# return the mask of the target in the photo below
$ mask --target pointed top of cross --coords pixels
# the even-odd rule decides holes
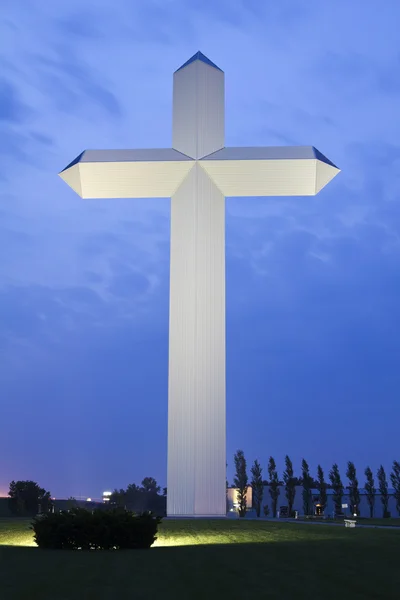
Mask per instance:
[[[221,71],[223,71],[214,63],[200,51],[196,53],[180,67],[178,68],[176,72],[182,69],[192,63],[198,60],[199,60],[210,66],[211,66]]]

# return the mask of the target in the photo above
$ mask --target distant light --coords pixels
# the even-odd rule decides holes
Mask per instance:
[[[113,493],[109,491],[105,491],[104,493],[103,491],[103,497],[111,496],[112,494]]]
[[[85,501],[90,502],[93,500],[91,498],[86,498],[88,499]]]
[[[357,513],[354,513],[355,518],[357,515]]]
[[[103,500],[105,502],[109,502],[110,500],[110,498],[106,497],[104,497]]]

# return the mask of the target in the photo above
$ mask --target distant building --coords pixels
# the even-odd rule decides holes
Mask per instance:
[[[321,516],[332,516],[335,510],[333,498],[334,492],[332,489],[327,489],[327,505],[324,512],[319,502],[319,489],[313,489],[312,494],[314,514]],[[364,517],[370,517],[370,512],[366,490],[360,487],[359,491],[360,495],[359,516]],[[378,518],[383,517],[383,506],[381,500],[381,495],[378,490],[375,495],[374,512],[374,517]],[[396,501],[394,495],[395,489],[388,489],[389,497],[388,509],[392,517],[397,516]],[[342,508],[342,512],[347,515],[351,514],[351,502],[348,488],[345,489],[342,501],[342,505],[348,505]],[[299,510],[299,514],[303,513],[302,501],[302,489],[304,488],[300,487],[296,489],[296,497],[299,493],[299,506],[294,509]]]
[[[110,501],[111,495],[112,497],[112,492],[110,491],[105,491],[102,496],[102,500],[104,504],[108,504]]]
[[[2,517],[4,518],[13,516],[9,508],[9,497],[0,497],[0,518]]]
[[[311,489],[312,499],[313,514],[323,516],[333,516],[334,510],[333,493],[333,489],[327,489],[327,505],[323,511],[319,503],[319,490]],[[361,500],[359,508],[361,517],[370,517],[370,512],[365,489],[359,489]],[[234,511],[237,507],[237,489],[233,488],[228,488],[227,493],[227,507],[228,511]],[[302,494],[303,490],[302,486],[296,486],[296,492],[293,510],[298,511],[299,515],[303,515],[303,499]],[[375,494],[374,517],[379,518],[383,516],[383,508],[379,491]],[[398,516],[393,489],[389,489],[389,500],[388,509],[392,517]],[[264,490],[262,506],[267,505],[272,515],[272,506],[271,497],[269,493],[269,486],[264,486]],[[348,489],[345,489],[342,501],[342,504],[348,504],[347,508],[342,509],[344,514],[349,515],[351,510],[351,504]],[[281,506],[287,506],[287,502],[284,486],[280,486],[280,493],[277,505],[279,510]],[[247,499],[247,506],[251,511],[252,505],[252,491],[249,485]]]
[[[233,511],[237,509],[239,505],[238,498],[238,489],[234,488],[227,488],[227,507],[229,511]],[[252,509],[252,490],[251,486],[249,486],[246,494],[247,506],[248,509]]]

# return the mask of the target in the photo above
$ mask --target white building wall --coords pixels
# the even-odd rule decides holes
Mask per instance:
[[[227,503],[228,509],[234,508],[237,507],[238,503],[238,490],[235,488],[228,488],[226,494],[227,492]],[[252,508],[252,489],[250,485],[247,490],[246,496],[247,508],[250,509]]]

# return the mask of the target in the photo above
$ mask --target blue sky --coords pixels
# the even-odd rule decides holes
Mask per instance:
[[[271,453],[282,470],[284,454],[289,453],[298,471],[304,455],[314,471],[319,461],[327,471],[335,460],[343,470],[350,458],[360,471],[399,459],[400,309],[400,42],[398,36],[400,9],[397,0],[373,1],[218,0],[77,1],[46,3],[36,0],[13,0],[2,13],[0,24],[0,217],[0,492],[6,492],[11,479],[33,478],[56,495],[100,495],[104,488],[123,487],[150,474],[166,485],[169,205],[166,199],[82,201],[56,174],[85,148],[170,147],[171,141],[172,72],[199,49],[226,72],[226,145],[314,145],[343,170],[316,198],[227,199],[227,446],[230,481],[234,450],[242,447],[250,463],[257,457],[265,467]]]

